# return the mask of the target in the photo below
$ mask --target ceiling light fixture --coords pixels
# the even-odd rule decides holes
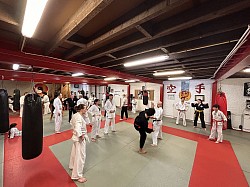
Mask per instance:
[[[243,72],[250,73],[250,68],[246,68],[248,69],[244,69]]]
[[[191,77],[175,77],[171,78],[168,78],[168,80],[189,80],[193,78]]]
[[[43,12],[48,0],[27,0],[25,11],[24,19],[22,27],[22,35],[26,37],[31,38],[33,35],[40,20],[43,13]]]
[[[14,69],[12,70],[18,70],[19,68],[19,64],[13,64],[12,68]]]
[[[136,82],[136,80],[127,80],[124,82],[131,83]]]
[[[85,74],[81,73],[73,73],[72,76],[73,77],[81,76]]]
[[[158,56],[150,58],[142,59],[143,60],[138,60],[130,62],[128,62],[124,64],[125,67],[129,67],[141,65],[149,64],[157,62],[160,62],[165,60],[169,58],[169,56],[167,55],[161,55],[163,56]]]
[[[160,76],[173,75],[182,74],[186,72],[183,70],[178,70],[176,71],[171,71],[161,72],[157,72],[152,75],[156,76]]]
[[[108,78],[104,78],[105,81],[110,81],[118,79],[114,77],[110,77]]]

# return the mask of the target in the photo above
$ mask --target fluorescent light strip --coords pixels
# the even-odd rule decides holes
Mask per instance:
[[[12,70],[18,70],[19,68],[19,64],[13,64],[12,68],[14,69]]]
[[[33,35],[35,31],[43,13],[43,12],[48,0],[27,0],[27,4],[26,5],[24,19],[22,27],[22,35],[26,37],[31,38]]]
[[[168,80],[189,80],[193,78],[191,77],[175,77],[171,78],[168,78]]]
[[[244,69],[243,72],[250,73],[250,68],[246,68],[248,69]]]
[[[136,80],[127,80],[124,82],[131,83],[136,82]]]
[[[114,77],[110,77],[108,78],[104,78],[105,81],[110,81],[118,79]]]
[[[75,77],[85,75],[82,73],[76,73],[72,74],[72,77]]]
[[[169,56],[167,55],[162,55],[164,56],[159,56],[145,59],[139,60],[134,61],[125,63],[124,65],[125,67],[129,67],[141,65],[149,64],[157,62],[160,62],[165,60],[169,58]]]
[[[179,71],[171,71],[161,72],[157,72],[152,75],[156,76],[159,76],[172,75],[182,74],[186,71],[182,70],[177,70]]]

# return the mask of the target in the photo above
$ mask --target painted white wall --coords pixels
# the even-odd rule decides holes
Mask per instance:
[[[113,93],[114,95],[114,100],[116,104],[116,106],[121,107],[121,103],[122,95],[125,94],[127,95],[128,87],[128,85],[111,84],[107,85],[111,87],[111,89],[115,90],[114,91]],[[128,95],[127,97],[129,97]]]
[[[241,116],[246,106],[246,100],[249,100],[250,98],[250,97],[244,96],[243,91],[244,93],[244,83],[246,82],[250,82],[250,79],[248,78],[231,78],[223,80],[219,83],[218,84],[218,89],[221,83],[221,88],[223,92],[225,92],[227,99],[228,112],[229,111],[231,111],[232,115],[232,127],[233,125],[236,129],[241,123]]]
[[[74,88],[74,84],[70,84],[70,89],[71,91],[76,92],[78,98],[79,93],[77,92],[80,90],[84,90],[86,94],[86,91],[88,91],[88,94],[90,90],[89,85],[81,84],[79,84],[79,88]]]
[[[212,94],[212,86],[213,80],[205,79],[202,79],[198,80],[190,80],[190,83],[189,90],[191,93],[191,99],[187,102],[190,104],[194,102],[195,102],[195,95],[205,95],[205,99],[204,103],[208,103],[210,108],[209,109],[205,109],[204,113],[205,115],[205,122],[209,124],[210,124],[211,116],[210,114],[211,112]],[[163,107],[165,116],[174,118],[177,117],[177,111],[175,108],[175,104],[180,101],[179,94],[181,90],[181,81],[164,81],[164,105]],[[169,94],[167,88],[170,84],[176,86],[175,92],[176,91],[174,100],[169,99],[168,96]],[[189,104],[189,108],[186,114],[187,119],[192,120],[193,120],[194,116],[194,109]],[[200,94],[196,92],[195,87],[197,85],[202,83],[205,85],[205,90],[202,90]]]
[[[154,101],[149,101],[150,106],[151,106],[151,102],[156,103],[159,101],[160,101],[160,86],[161,86],[160,84],[150,83],[130,83],[130,93],[134,95],[135,95],[135,90],[141,90],[143,85],[144,86],[146,86],[144,87],[148,90],[154,90]],[[141,100],[137,100],[137,110],[140,111],[145,110],[145,105],[143,105],[143,101]]]
[[[32,85],[30,82],[15,81],[11,81],[5,80],[3,82],[3,88],[7,90],[8,94],[8,95],[13,96],[13,93],[14,89],[18,89],[20,90],[20,94],[22,95],[26,92],[33,92]],[[50,90],[52,86],[52,84],[46,84],[49,89]],[[2,88],[2,83],[0,83],[0,88]],[[36,84],[35,82],[34,85]]]

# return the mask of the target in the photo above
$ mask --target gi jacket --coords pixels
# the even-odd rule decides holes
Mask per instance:
[[[79,112],[75,114],[74,114],[70,122],[71,126],[72,126],[73,132],[72,140],[75,142],[81,142],[82,140],[81,136],[83,136],[87,134],[87,132],[86,123],[80,113]]]
[[[196,110],[205,110],[203,109],[209,108],[208,104],[206,104],[200,103],[202,104],[194,103],[196,104],[192,103],[191,106],[196,108]]]
[[[154,130],[149,128],[148,127],[148,122],[149,118],[148,120],[145,115],[145,111],[141,111],[143,112],[140,112],[138,116],[135,118],[134,125],[135,129],[139,131],[147,131],[145,132],[150,133]]]
[[[116,106],[114,100],[111,101],[109,98],[106,102],[104,107],[107,113],[107,118],[111,118],[109,119],[114,118],[115,118],[115,112],[112,112],[114,113],[109,112],[113,110],[116,111]]]
[[[88,109],[88,111],[92,116],[92,122],[95,122],[101,120],[101,111],[99,106],[93,105]]]

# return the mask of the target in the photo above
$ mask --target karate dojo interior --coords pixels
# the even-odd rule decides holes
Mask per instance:
[[[0,0],[0,120],[0,187],[53,187],[57,186],[112,187],[211,187],[246,187],[250,185],[250,38],[250,0],[69,0]],[[34,94],[35,90],[41,97],[41,92],[46,92],[51,100],[57,93],[62,93],[62,98],[69,98],[71,93],[77,96],[81,93],[93,95],[101,101],[108,92],[113,94],[116,107],[116,132],[103,135],[103,129],[106,117],[102,117],[100,138],[95,142],[86,143],[86,159],[82,174],[87,178],[87,182],[81,183],[71,180],[71,172],[68,168],[72,143],[72,129],[68,121],[69,111],[64,107],[60,134],[55,134],[55,119],[50,120],[51,114],[31,111],[25,121],[20,116],[20,97],[26,92]],[[147,134],[145,146],[148,154],[138,154],[139,134],[134,127],[134,118],[148,107],[155,107],[160,100],[163,104],[163,117],[162,122],[163,140],[159,140],[157,147],[151,147],[152,139],[151,134]],[[212,108],[213,104],[219,104],[227,119],[226,125],[223,131],[223,142],[218,144],[208,140],[212,122]],[[206,130],[202,129],[199,119],[197,128],[193,128],[195,109],[190,105],[199,99],[210,106],[204,110]],[[176,126],[177,109],[175,104],[179,102],[183,96],[188,107],[186,114],[187,127],[182,125],[182,118]],[[17,123],[17,127],[25,135],[9,139],[6,124],[8,129],[10,123]],[[120,120],[122,101],[124,93],[128,100],[128,119]],[[24,145],[30,153],[41,148],[41,154],[31,159],[23,158]],[[41,136],[41,144],[34,147],[34,142],[28,142],[24,137],[30,135]],[[14,112],[3,105],[3,100],[7,100],[9,95]],[[131,113],[133,96],[136,102],[136,113]],[[41,124],[43,130],[38,132],[34,129]],[[31,120],[33,127],[24,128]],[[91,126],[87,125],[88,133],[91,133]],[[148,104],[143,103],[146,96]],[[105,109],[100,105],[103,115]],[[151,118],[148,125],[152,126]]]

